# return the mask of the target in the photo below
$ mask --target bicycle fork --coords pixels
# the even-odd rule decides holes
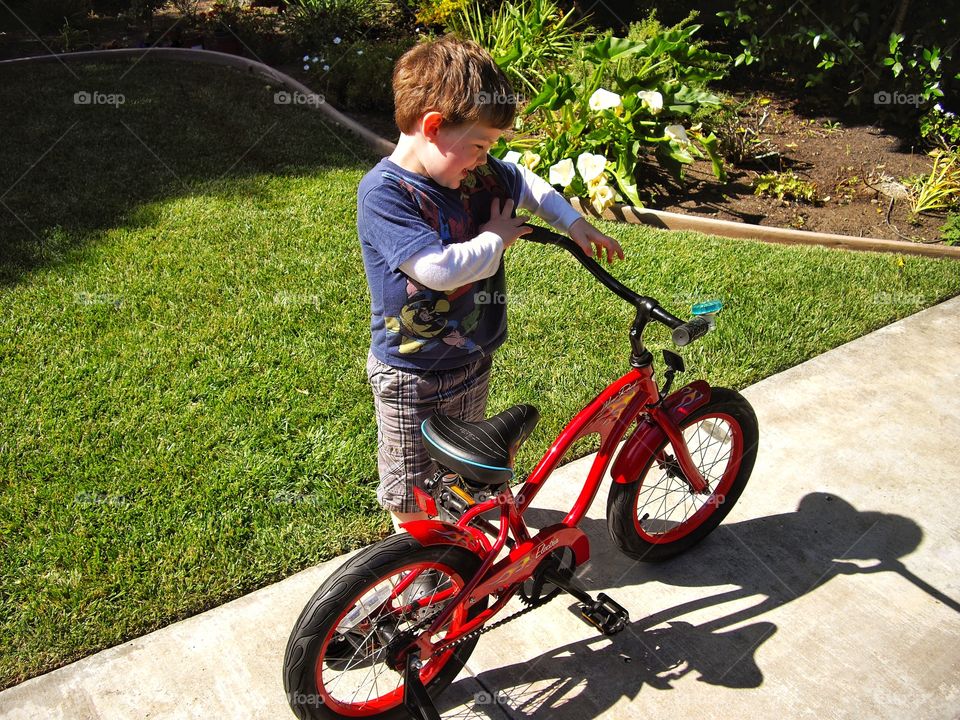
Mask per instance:
[[[648,409],[651,418],[663,431],[670,443],[676,455],[676,459],[685,481],[690,485],[691,491],[696,494],[704,494],[709,492],[709,486],[693,460],[691,453],[681,429],[671,416],[659,406],[655,406]],[[658,462],[663,460],[658,456]]]

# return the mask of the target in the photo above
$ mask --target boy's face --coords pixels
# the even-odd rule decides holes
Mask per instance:
[[[454,125],[444,123],[438,113],[428,113],[423,120],[423,132],[428,142],[421,160],[427,175],[440,185],[456,190],[468,173],[477,167],[486,163],[487,153],[503,132],[501,129],[481,123],[474,123]]]

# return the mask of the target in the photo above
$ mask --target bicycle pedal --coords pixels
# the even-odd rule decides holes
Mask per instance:
[[[582,617],[596,627],[605,635],[615,634],[624,629],[629,622],[629,614],[627,610],[604,593],[600,593],[595,601],[591,605],[580,603],[580,610]]]

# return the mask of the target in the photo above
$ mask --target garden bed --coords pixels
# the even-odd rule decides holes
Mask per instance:
[[[759,116],[767,114],[759,135],[775,154],[764,160],[740,166],[727,163],[728,181],[720,184],[713,175],[709,160],[699,160],[687,171],[687,187],[668,185],[660,175],[646,188],[645,207],[764,226],[790,228],[863,237],[938,243],[945,216],[929,214],[913,215],[902,180],[929,172],[930,158],[920,149],[912,146],[881,127],[867,124],[842,124],[835,118],[804,106],[804,102],[781,91],[743,95],[736,99],[754,106]],[[790,170],[817,190],[814,203],[756,195],[752,185],[757,175]],[[346,113],[384,138],[395,141],[398,132],[391,116],[374,113]]]
[[[932,161],[919,146],[885,131],[874,118],[840,119],[830,111],[810,104],[810,93],[798,82],[781,82],[762,89],[727,93],[737,108],[726,131],[728,182],[716,181],[709,160],[699,160],[687,168],[685,185],[679,186],[662,173],[651,156],[637,189],[646,207],[765,226],[926,243],[940,243],[945,214],[913,214],[907,188],[909,180],[929,172]],[[339,40],[324,49],[297,47],[290,37],[277,39],[269,53],[255,30],[260,27],[248,18],[243,27],[259,39],[233,37],[233,52],[271,64],[325,96],[327,101],[391,142],[398,136],[389,111],[388,67],[403,48],[402,41],[374,42],[374,34],[358,42]],[[87,18],[80,27],[44,34],[17,27],[0,36],[0,59],[59,51],[154,46],[200,46],[211,49],[225,50],[211,34],[219,22],[215,2],[203,0],[197,8],[200,17],[206,17],[207,36],[184,31],[189,22],[168,5],[145,24],[112,17]],[[755,180],[763,174],[792,172],[813,196],[808,201],[757,195],[754,190]],[[751,156],[747,162],[730,162],[729,152]],[[351,79],[358,75],[369,79],[359,92]],[[318,71],[330,63],[335,69],[328,74]]]
[[[807,104],[803,98],[782,90],[734,96],[747,106],[742,117],[750,120],[767,157],[740,166],[727,163],[728,183],[717,183],[708,161],[697,161],[688,173],[689,186],[655,198],[649,207],[765,226],[782,227],[846,235],[921,242],[940,242],[940,228],[946,220],[942,215],[913,214],[903,181],[929,172],[931,161],[924,151],[875,124],[864,122],[844,122]],[[801,180],[810,184],[816,194],[811,202],[756,195],[752,184],[759,175],[792,170]]]

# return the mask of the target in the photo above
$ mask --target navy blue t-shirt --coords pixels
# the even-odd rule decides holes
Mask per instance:
[[[468,175],[457,190],[445,188],[429,178],[407,170],[384,157],[361,181],[358,191],[358,231],[371,299],[372,352],[377,359],[391,366],[421,371],[449,369],[466,365],[495,350],[506,338],[506,293],[503,260],[493,276],[450,291],[437,291],[421,285],[400,271],[399,266],[422,249],[470,240],[480,234],[479,227],[489,220],[492,198],[511,199],[518,204],[523,184],[517,166],[488,156],[488,162]]]

